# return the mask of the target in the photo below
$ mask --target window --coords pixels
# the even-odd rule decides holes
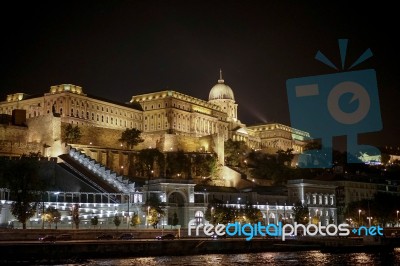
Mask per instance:
[[[104,118],[102,114],[101,118],[101,122],[104,122]]]
[[[91,113],[91,117],[93,121],[94,119],[94,113]]]
[[[198,225],[203,223],[203,219],[204,215],[202,211],[196,211],[195,215],[196,225]]]
[[[97,121],[99,121],[99,115],[97,113],[96,119],[97,117]]]

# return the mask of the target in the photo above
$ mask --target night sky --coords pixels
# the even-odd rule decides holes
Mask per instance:
[[[352,70],[376,68],[377,74],[384,131],[360,137],[362,141],[378,145],[400,145],[398,135],[400,131],[399,112],[399,42],[394,40],[399,31],[397,8],[379,3],[371,6],[366,3],[350,6],[347,2],[333,1],[334,5],[323,4],[319,1],[307,1],[307,5],[294,1],[61,1],[36,1],[30,4],[14,2],[2,5],[0,18],[1,36],[0,95],[2,102],[8,94],[18,92],[33,94],[48,92],[50,86],[66,83],[82,86],[85,93],[123,102],[129,101],[132,95],[168,89],[174,90],[207,100],[210,89],[217,81],[221,67],[225,81],[233,90],[239,107],[238,113],[240,120],[248,125],[266,122],[290,123],[286,91],[286,79],[339,72],[314,59],[316,52],[320,50],[339,67],[340,59],[337,38],[348,38],[347,67],[357,59],[367,48],[371,48],[374,56]]]

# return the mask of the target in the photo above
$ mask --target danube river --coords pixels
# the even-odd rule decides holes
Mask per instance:
[[[396,248],[393,252],[377,253],[323,253],[319,251],[283,252],[245,253],[247,254],[217,254],[186,256],[171,256],[149,257],[142,257],[118,259],[101,259],[89,260],[83,265],[141,265],[145,266],[176,265],[227,265],[289,265],[293,266],[298,265],[318,265],[316,266],[326,265],[400,265],[400,248]]]

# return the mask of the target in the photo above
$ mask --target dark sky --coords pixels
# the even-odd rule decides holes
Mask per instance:
[[[399,73],[399,42],[395,40],[400,29],[395,7],[382,4],[369,5],[365,2],[352,6],[347,2],[333,1],[332,5],[323,4],[319,1],[300,1],[308,4],[301,4],[296,1],[152,1],[35,1],[29,4],[15,1],[3,6],[0,15],[1,34],[0,95],[2,101],[8,93],[21,92],[33,94],[47,92],[51,85],[69,83],[83,86],[84,92],[122,102],[128,102],[132,95],[162,90],[167,88],[207,100],[210,89],[218,80],[219,68],[223,68],[224,81],[233,89],[236,101],[239,105],[239,117],[246,125],[270,121],[290,124],[285,81],[290,78],[332,73],[338,72],[313,59],[319,49],[336,64],[340,65],[340,59],[337,38],[349,38],[349,43],[346,61],[350,65],[369,47],[375,56],[358,66],[354,70],[373,68],[377,71],[383,126],[383,132],[368,135],[365,139],[376,145],[399,145],[400,124],[398,106],[400,97],[398,81]]]

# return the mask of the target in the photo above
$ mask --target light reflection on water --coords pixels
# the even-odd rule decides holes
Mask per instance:
[[[386,253],[342,253],[338,254],[328,253],[323,253],[319,251],[287,252],[272,252],[258,253],[236,254],[214,254],[204,255],[182,256],[141,257],[137,258],[111,259],[101,259],[91,260],[84,265],[135,265],[150,266],[173,265],[191,265],[195,266],[200,265],[219,265],[223,266],[238,265],[274,265],[272,266],[289,265],[293,266],[300,265],[314,265],[318,266],[325,265],[400,265],[400,248],[396,248],[394,252]]]

